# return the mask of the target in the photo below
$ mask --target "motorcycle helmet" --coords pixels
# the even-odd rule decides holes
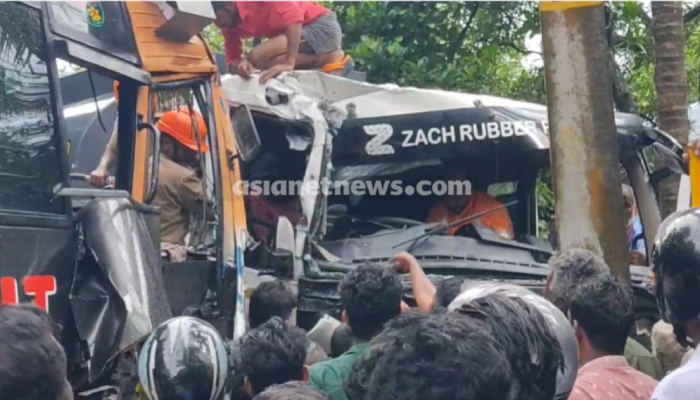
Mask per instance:
[[[543,315],[550,325],[557,338],[561,348],[564,360],[563,368],[558,371],[556,383],[556,393],[554,400],[566,400],[572,390],[577,375],[579,363],[578,354],[578,346],[574,331],[568,318],[555,306],[541,296],[523,287],[517,285],[494,282],[467,282],[463,287],[463,292],[448,306],[448,311],[453,311],[472,300],[491,294],[499,294],[518,297],[536,307]]]
[[[675,212],[663,221],[657,233],[651,252],[651,265],[653,273],[655,293],[659,310],[664,321],[672,325],[678,341],[685,346],[689,345],[684,327],[684,323],[700,318],[700,209],[695,208]]]
[[[142,391],[148,400],[220,400],[225,386],[228,370],[228,358],[224,342],[216,329],[206,322],[192,317],[177,317],[164,322],[153,331],[144,344],[139,354],[138,375]]]

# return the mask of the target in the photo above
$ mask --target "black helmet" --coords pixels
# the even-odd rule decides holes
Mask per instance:
[[[557,338],[561,348],[564,360],[563,370],[558,371],[556,383],[556,394],[553,400],[564,400],[568,398],[574,384],[577,375],[579,363],[578,354],[578,345],[572,325],[568,318],[553,304],[541,296],[523,287],[517,285],[494,282],[467,282],[462,287],[463,292],[451,303],[448,309],[452,311],[471,300],[491,294],[497,293],[509,296],[516,296],[536,307],[543,315],[550,325]]]
[[[149,400],[219,400],[222,395],[228,372],[228,362],[226,349],[220,334],[209,324],[194,317],[177,317],[164,322],[153,331],[144,344],[139,356],[138,375],[142,390]]]
[[[700,209],[696,208],[675,212],[662,222],[655,239],[651,255],[651,264],[655,279],[655,291],[658,307],[663,319],[674,326],[678,338],[683,342],[686,336],[679,331],[683,323],[700,318]]]

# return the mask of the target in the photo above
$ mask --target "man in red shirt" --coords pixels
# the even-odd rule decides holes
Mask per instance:
[[[352,67],[351,57],[346,57],[341,48],[342,33],[336,15],[325,7],[310,1],[290,1],[268,2],[234,1],[232,2],[212,2],[217,17],[215,23],[221,30],[225,41],[226,60],[229,71],[248,79],[255,68],[263,71],[259,82],[264,83],[282,73],[297,69],[321,69],[331,73],[338,72],[343,73]],[[246,56],[242,54],[242,40],[251,38],[267,38],[268,40],[252,49]]]

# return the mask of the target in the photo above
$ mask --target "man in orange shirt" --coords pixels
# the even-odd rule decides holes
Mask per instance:
[[[459,194],[448,194],[430,210],[427,223],[436,223],[443,222],[447,224],[451,224],[477,214],[483,213],[497,208],[503,205],[492,197],[485,193],[477,191],[472,191],[471,193]],[[479,217],[475,220],[470,220],[449,229],[449,234],[454,235],[463,227],[473,223],[483,227],[489,228],[495,232],[499,237],[506,239],[514,239],[512,224],[507,209],[502,208]],[[458,170],[452,169],[448,174],[448,180],[453,180],[466,181],[465,175]]]
[[[326,72],[344,74],[352,68],[352,60],[344,54],[341,48],[342,33],[336,15],[325,7],[310,1],[291,1],[269,2],[235,1],[231,2],[212,2],[216,15],[215,25],[221,29],[225,42],[226,60],[229,72],[237,74],[248,80],[254,69],[264,70],[259,81],[264,83],[284,72],[289,72],[295,69],[322,69]],[[268,40],[252,49],[246,56],[242,54],[242,40],[251,38],[267,38]]]

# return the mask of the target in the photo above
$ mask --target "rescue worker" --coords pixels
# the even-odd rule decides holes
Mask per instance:
[[[679,211],[672,214],[660,225],[651,254],[651,264],[655,279],[655,293],[660,312],[664,321],[672,325],[676,338],[681,345],[695,347],[700,341],[700,208]],[[653,400],[683,400],[700,399],[700,381],[696,378],[700,372],[700,355],[694,353],[684,365],[665,377],[656,388],[651,398]]]
[[[341,49],[342,31],[335,14],[323,6],[311,1],[286,2],[242,1],[224,2],[212,2],[216,15],[215,25],[221,29],[225,42],[226,61],[229,71],[248,80],[254,69],[263,70],[259,82],[264,83],[284,72],[290,72],[295,69],[322,69],[326,72],[344,75],[351,70],[354,63]],[[255,47],[246,55],[242,54],[242,40],[256,37],[269,39],[263,43]]]
[[[118,128],[118,113],[117,115],[113,131],[110,137],[110,139],[103,153],[98,165],[92,173],[90,174],[89,181],[92,186],[98,187],[102,187],[106,185],[109,175],[109,171],[116,161],[118,154],[117,142]],[[119,85],[118,81],[114,81],[113,86],[115,102],[118,106],[119,97],[118,92]]]
[[[207,322],[191,317],[178,317],[166,321],[155,329],[145,342],[139,356],[138,376],[140,385],[137,390],[141,395],[141,400],[179,400],[202,399],[219,400],[224,397],[224,389],[227,378],[229,365],[225,345],[217,330]]]
[[[207,130],[203,117],[196,111],[191,112],[184,108],[177,111],[169,111],[163,114],[156,125],[161,133],[161,152],[159,164],[159,176],[153,205],[160,207],[161,250],[168,253],[171,261],[184,261],[186,256],[185,240],[188,233],[192,214],[211,221],[216,217],[213,210],[206,200],[201,181],[190,166],[198,160],[199,155],[198,148],[205,154],[209,151],[206,141]]]
[[[454,235],[463,227],[473,223],[491,229],[500,237],[504,239],[514,239],[514,234],[510,217],[506,208],[497,209],[503,205],[488,194],[475,190],[470,193],[458,194],[448,194],[430,210],[427,222],[451,224],[477,214],[483,213],[492,210],[496,210],[474,220],[470,220],[449,229],[449,234]],[[459,169],[450,167],[447,176],[450,181],[465,181],[467,176]]]

